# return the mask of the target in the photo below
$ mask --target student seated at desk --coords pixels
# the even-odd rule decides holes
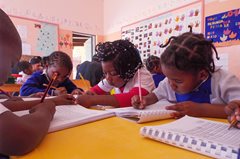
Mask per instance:
[[[95,105],[107,105],[117,107],[122,107],[131,106],[131,97],[139,93],[138,73],[138,69],[140,69],[141,77],[141,86],[142,94],[146,95],[152,91],[155,87],[154,82],[149,71],[147,71],[143,65],[138,51],[132,43],[127,40],[115,40],[117,41],[101,43],[96,46],[96,51],[102,65],[103,71],[105,78],[96,85],[89,90],[86,94],[91,94],[87,95],[78,96],[77,101],[79,104],[87,107]],[[114,88],[115,94],[110,96],[110,91]]]
[[[28,78],[30,78],[33,72],[32,65],[27,61],[21,61],[18,63],[18,67],[21,72],[19,72],[19,75],[21,75],[21,77],[17,77],[16,82],[17,84],[21,84],[25,83]]]
[[[161,64],[163,73],[166,77],[153,92],[142,98],[142,103],[141,105],[139,96],[134,96],[132,99],[132,103],[136,108],[143,109],[144,107],[163,99],[173,102],[177,102],[177,105],[169,106],[166,109],[178,111],[172,115],[176,117],[181,117],[185,115],[200,117],[205,117],[226,118],[226,114],[224,111],[224,107],[231,101],[240,99],[240,80],[235,76],[221,69],[215,69],[215,66],[213,56],[213,49],[215,52],[217,58],[218,56],[216,50],[212,42],[205,39],[203,35],[190,32],[188,32],[176,37],[171,37],[169,41],[166,45],[170,44],[165,50],[161,56]]]
[[[41,141],[47,133],[50,122],[54,116],[55,110],[56,105],[68,104],[72,104],[73,97],[69,95],[64,95],[66,96],[59,97],[40,103],[40,100],[25,102],[19,98],[19,101],[13,101],[10,99],[4,102],[0,103],[0,159],[3,155],[22,155],[27,153],[34,149]],[[19,35],[16,29],[8,16],[0,8],[0,58],[0,85],[3,85],[11,71],[11,67],[18,62],[21,56],[21,40]],[[12,111],[24,110],[26,109],[30,109],[30,114],[25,116],[19,117],[12,113]]]
[[[31,77],[24,83],[20,90],[20,95],[23,96],[28,96],[34,94],[41,96],[44,92],[48,84],[54,73],[57,73],[58,75],[57,79],[55,80],[53,84],[52,83],[53,88],[50,89],[48,93],[49,95],[53,95],[55,96],[68,93],[69,94],[80,94],[82,93],[81,89],[78,89],[76,85],[69,79],[73,66],[71,59],[66,53],[59,51],[55,51],[49,56],[48,63],[46,67],[43,71],[40,71],[33,73]],[[60,88],[60,87],[65,89],[57,89]]]
[[[160,60],[160,58],[156,56],[150,55],[152,56],[149,56],[146,60],[146,67],[150,73],[151,73],[156,87],[158,86],[161,81],[165,78],[165,76],[162,72]]]
[[[225,108],[225,111],[228,115],[228,121],[231,123],[234,119],[234,117],[237,121],[237,123],[233,125],[235,127],[240,129],[240,100],[234,100],[236,101],[232,101],[229,103],[228,104]]]

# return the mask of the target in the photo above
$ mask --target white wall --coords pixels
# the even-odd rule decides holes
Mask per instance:
[[[104,0],[104,34],[108,34],[120,31],[122,26],[124,26],[138,21],[167,11],[186,4],[197,1],[195,0]]]
[[[0,6],[7,14],[34,19],[60,24],[60,28],[73,31],[92,34],[99,35],[103,35],[103,0],[37,0],[0,0]]]

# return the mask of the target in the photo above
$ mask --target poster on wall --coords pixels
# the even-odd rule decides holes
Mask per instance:
[[[164,14],[161,14],[145,20],[123,27],[121,34],[123,39],[127,39],[133,43],[138,49],[143,60],[147,59],[151,55],[160,56],[165,48],[158,47],[162,44],[166,44],[171,36],[177,36],[185,32],[189,31],[188,25],[191,25],[193,28],[193,32],[202,33],[202,2],[198,2],[193,4],[174,10],[168,12]]]
[[[213,41],[215,46],[220,46],[239,45],[240,43],[240,9],[236,9],[234,10],[233,10],[225,12],[210,16],[206,17],[205,32],[205,34],[206,38],[214,40]]]
[[[47,56],[50,55],[54,50],[55,52],[58,45],[57,43],[58,39],[58,27],[55,25],[44,23],[40,23],[38,27],[39,28],[38,33],[37,42],[37,46],[36,50],[43,53],[45,55],[43,56]]]

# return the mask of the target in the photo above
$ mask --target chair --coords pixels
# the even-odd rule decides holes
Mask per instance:
[[[71,81],[78,87],[81,88],[85,91],[90,89],[91,88],[90,81],[86,80],[78,79],[74,80]]]

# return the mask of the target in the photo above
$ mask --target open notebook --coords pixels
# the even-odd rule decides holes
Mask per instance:
[[[52,121],[49,128],[48,132],[52,132],[68,128],[80,125],[98,120],[114,116],[115,114],[111,112],[97,110],[93,110],[85,108],[79,105],[64,105],[62,106],[56,106],[56,112]],[[21,116],[27,114],[28,114],[28,110],[24,111],[13,112],[19,116]]]
[[[240,141],[240,130],[233,128],[228,131],[229,124],[202,119],[186,116],[182,118],[170,123],[158,126],[146,126],[141,128],[140,132],[143,136],[169,144],[182,148],[202,154],[216,158],[233,159],[237,159]]]
[[[114,112],[116,115],[117,116],[129,119],[138,122],[136,123],[141,123],[158,120],[164,119],[171,118],[171,113],[175,111],[167,110],[164,108],[167,106],[172,105],[174,104],[167,102],[169,101],[158,101],[157,103],[147,106],[145,109],[141,110],[136,109],[132,107],[120,108],[111,109],[107,109],[107,111]]]

